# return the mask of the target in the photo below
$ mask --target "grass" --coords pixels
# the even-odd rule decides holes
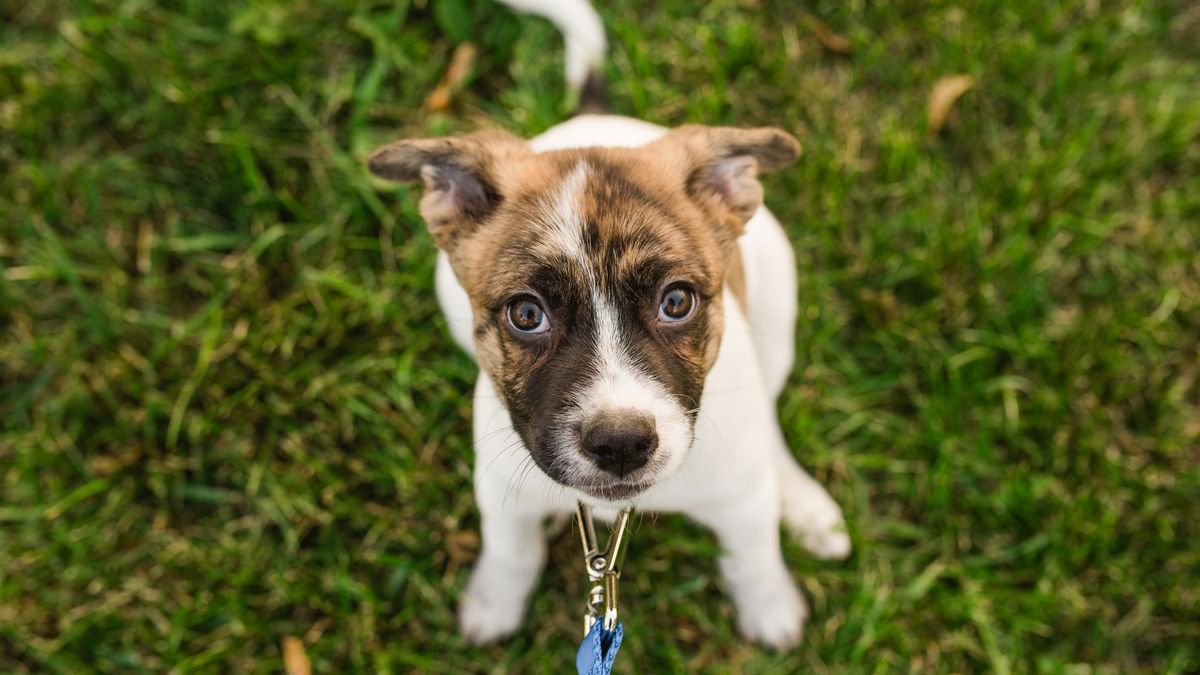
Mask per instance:
[[[453,608],[478,545],[470,486],[469,399],[475,367],[450,345],[431,290],[434,246],[415,213],[415,193],[369,180],[361,160],[384,140],[499,126],[530,136],[565,118],[560,39],[549,23],[467,0],[218,3],[56,0],[0,6],[0,672],[279,672],[283,636],[301,637],[317,672],[568,672],[583,590],[573,535],[558,535],[525,629],[507,643],[473,649],[456,633]],[[614,48],[608,68],[616,110],[662,123],[776,124],[796,133],[807,149],[797,168],[767,178],[768,203],[788,226],[802,269],[799,362],[780,411],[795,451],[845,506],[857,553],[846,563],[813,562],[791,541],[785,553],[814,609],[802,647],[775,655],[740,641],[717,579],[713,537],[676,516],[646,520],[634,535],[622,597],[628,634],[619,672],[821,672],[1180,673],[1200,671],[1200,214],[1200,14],[1183,2],[811,3],[763,0],[600,2]],[[479,45],[474,73],[446,113],[421,108],[459,42]],[[926,130],[925,101],[936,78],[961,73],[977,78],[940,134]],[[816,18],[851,41],[848,56],[825,51],[809,27]]]

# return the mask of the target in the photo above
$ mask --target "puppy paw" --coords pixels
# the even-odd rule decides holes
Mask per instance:
[[[785,650],[797,646],[801,640],[807,612],[806,602],[789,580],[774,592],[758,594],[753,598],[743,598],[738,601],[738,626],[742,635],[748,639],[775,650]]]
[[[819,559],[834,560],[845,560],[852,551],[852,545],[849,535],[844,532],[844,523],[839,523],[827,529],[816,531],[810,531],[797,535],[802,537],[802,545],[812,554]]]
[[[472,644],[481,645],[497,641],[514,633],[520,626],[523,619],[525,599],[505,590],[505,585],[493,585],[480,582],[480,574],[475,574],[461,597],[458,609],[458,620],[460,631]]]
[[[840,508],[829,499],[790,500],[785,498],[783,509],[782,518],[789,531],[796,537],[809,552],[819,559],[845,559],[851,554],[852,546]]]

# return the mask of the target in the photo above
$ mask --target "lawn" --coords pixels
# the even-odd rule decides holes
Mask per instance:
[[[362,162],[384,141],[497,126],[532,136],[568,115],[560,36],[547,22],[468,0],[262,0],[248,3],[49,0],[0,6],[0,672],[279,672],[285,636],[299,638],[316,672],[570,672],[584,587],[574,534],[559,533],[524,630],[503,644],[475,649],[457,634],[453,608],[479,544],[471,489],[470,398],[475,366],[451,345],[431,291],[435,247],[416,214],[416,192],[370,179]],[[600,1],[613,49],[607,68],[615,110],[664,124],[780,125],[806,147],[798,166],[766,177],[767,203],[787,226],[801,265],[799,361],[779,410],[794,451],[845,507],[856,551],[847,562],[816,562],[790,541],[784,552],[813,609],[802,647],[772,654],[739,640],[716,571],[714,538],[678,516],[643,517],[633,536],[621,595],[627,635],[619,673],[708,672],[1184,673],[1200,671],[1200,10],[1183,1],[917,3]],[[424,106],[460,43],[478,47],[472,72],[444,111]],[[927,123],[927,98],[937,79],[962,73],[975,79],[938,132]]]

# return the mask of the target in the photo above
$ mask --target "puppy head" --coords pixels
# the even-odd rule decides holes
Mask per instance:
[[[763,199],[757,171],[789,165],[800,151],[797,141],[780,130],[682,127],[649,145],[633,149],[601,148],[535,153],[520,139],[502,132],[484,132],[456,138],[399,141],[378,149],[368,163],[374,175],[401,182],[424,181],[420,211],[472,301],[477,358],[496,386],[526,447],[539,467],[555,481],[599,499],[627,500],[678,470],[690,448],[705,377],[715,361],[723,332],[723,294],[728,272],[737,260],[736,239]]]

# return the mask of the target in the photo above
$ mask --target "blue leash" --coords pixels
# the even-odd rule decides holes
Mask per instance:
[[[623,638],[623,628],[621,622],[617,622],[614,631],[605,630],[601,621],[596,621],[584,638],[577,653],[576,664],[579,675],[610,675],[615,659]]]
[[[590,507],[578,501],[576,516],[584,551],[586,571],[589,579],[587,610],[584,620],[585,636],[577,654],[576,664],[579,675],[609,675],[623,639],[623,627],[617,617],[618,581],[627,541],[626,528],[632,509],[619,510],[614,521],[609,542],[602,551],[598,545]]]

